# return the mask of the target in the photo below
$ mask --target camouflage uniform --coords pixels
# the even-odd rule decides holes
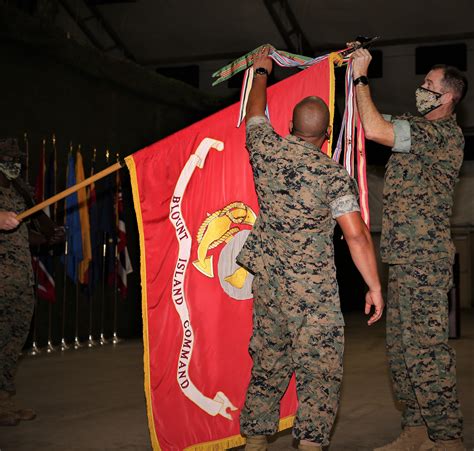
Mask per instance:
[[[333,232],[336,217],[359,209],[355,184],[344,169],[321,152],[318,148],[294,136],[282,137],[276,134],[264,117],[254,117],[247,122],[247,142],[259,201],[260,211],[257,221],[238,258],[238,262],[256,275],[253,283],[254,305],[254,327],[249,349],[254,363],[244,408],[241,415],[241,430],[244,435],[270,435],[278,431],[280,400],[286,390],[292,373],[296,373],[299,407],[293,430],[294,437],[327,445],[337,410],[342,373],[342,362],[344,343],[344,323],[340,308],[333,253]]]
[[[0,379],[0,390],[15,394],[14,376],[16,369],[19,355],[28,334],[34,306],[33,287],[33,278],[28,240],[28,233],[26,224],[22,223],[19,227],[11,231],[0,231]],[[26,208],[24,200],[13,187],[9,188],[0,187],[0,210],[13,211],[19,213]]]
[[[395,138],[394,152],[387,165],[384,189],[384,202],[381,247],[382,260],[390,264],[387,310],[387,346],[390,366],[395,393],[398,399],[406,405],[402,420],[403,425],[413,426],[426,424],[431,439],[436,440],[456,439],[462,436],[462,419],[456,390],[455,353],[448,344],[448,312],[447,293],[452,285],[452,267],[455,249],[450,236],[450,218],[453,202],[453,193],[463,158],[464,139],[454,115],[444,119],[430,121],[422,117],[404,115],[393,119]]]

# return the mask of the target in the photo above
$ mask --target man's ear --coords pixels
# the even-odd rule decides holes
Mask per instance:
[[[448,104],[453,103],[454,99],[453,93],[448,91],[449,92],[444,93],[441,99],[442,104]]]
[[[289,122],[289,131],[291,135],[293,132],[293,122],[291,119]]]

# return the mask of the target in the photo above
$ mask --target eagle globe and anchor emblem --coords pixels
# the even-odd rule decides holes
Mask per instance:
[[[236,258],[251,231],[240,227],[244,225],[254,226],[256,219],[256,214],[249,206],[242,202],[233,202],[209,215],[202,223],[197,233],[198,248],[197,253],[197,258],[193,263],[194,267],[207,277],[211,278],[215,276],[214,272],[213,255],[208,255],[209,251],[218,247],[224,245],[218,257],[217,274],[222,288],[226,294],[237,300],[245,300],[253,298],[251,289],[253,277],[249,272],[236,263]]]

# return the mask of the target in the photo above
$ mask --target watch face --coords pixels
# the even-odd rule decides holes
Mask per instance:
[[[264,68],[258,67],[255,71],[256,74],[261,75],[268,75],[268,71]]]

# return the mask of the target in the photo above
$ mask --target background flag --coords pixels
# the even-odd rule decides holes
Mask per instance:
[[[140,239],[145,358],[145,387],[151,440],[154,450],[222,450],[245,443],[240,435],[239,414],[243,406],[252,363],[247,349],[252,330],[252,276],[235,263],[235,259],[256,219],[258,208],[251,169],[245,145],[245,129],[235,127],[239,113],[239,105],[235,104],[126,158],[130,173]],[[277,133],[284,136],[289,133],[288,127],[294,105],[307,95],[318,95],[328,103],[334,79],[332,64],[327,59],[269,88],[268,93],[269,116]],[[297,406],[294,378],[281,402],[280,430],[291,426]]]
[[[38,297],[49,302],[54,302],[56,299],[55,289],[53,256],[51,254],[49,249],[38,248],[33,250],[32,261],[33,270],[36,277],[37,291]],[[35,199],[37,203],[41,202],[45,199],[54,195],[54,154],[52,153],[49,159],[47,168],[45,164],[45,142],[43,139],[43,145],[41,150],[38,174],[35,185]],[[43,211],[50,217],[50,208],[46,207]]]
[[[88,270],[90,262],[92,257],[90,231],[89,214],[87,194],[86,188],[84,187],[77,191],[78,205],[80,222],[80,226],[82,249],[82,259],[79,263],[78,270],[78,279],[81,284],[87,284]],[[79,149],[76,156],[76,183],[80,183],[85,179],[82,155]]]
[[[88,280],[88,286],[89,294],[92,294],[99,283],[101,272],[102,240],[99,228],[99,216],[95,183],[93,183],[89,186],[88,199],[89,217],[90,229],[91,251],[91,261],[89,265]],[[94,175],[95,171],[95,155],[92,162],[90,176]]]
[[[83,258],[82,247],[82,240],[81,223],[79,214],[78,197],[76,192],[65,198],[65,223],[67,234],[68,257],[67,266],[67,275],[75,282],[77,282],[78,267]],[[76,177],[75,164],[72,152],[70,152],[68,158],[66,181],[66,189],[76,184]]]
[[[118,288],[122,299],[127,298],[127,275],[132,272],[133,272],[127,246],[127,240],[126,225],[124,219],[122,184],[122,178],[121,171],[117,171],[116,183],[117,183],[116,207],[117,217],[117,276]]]

